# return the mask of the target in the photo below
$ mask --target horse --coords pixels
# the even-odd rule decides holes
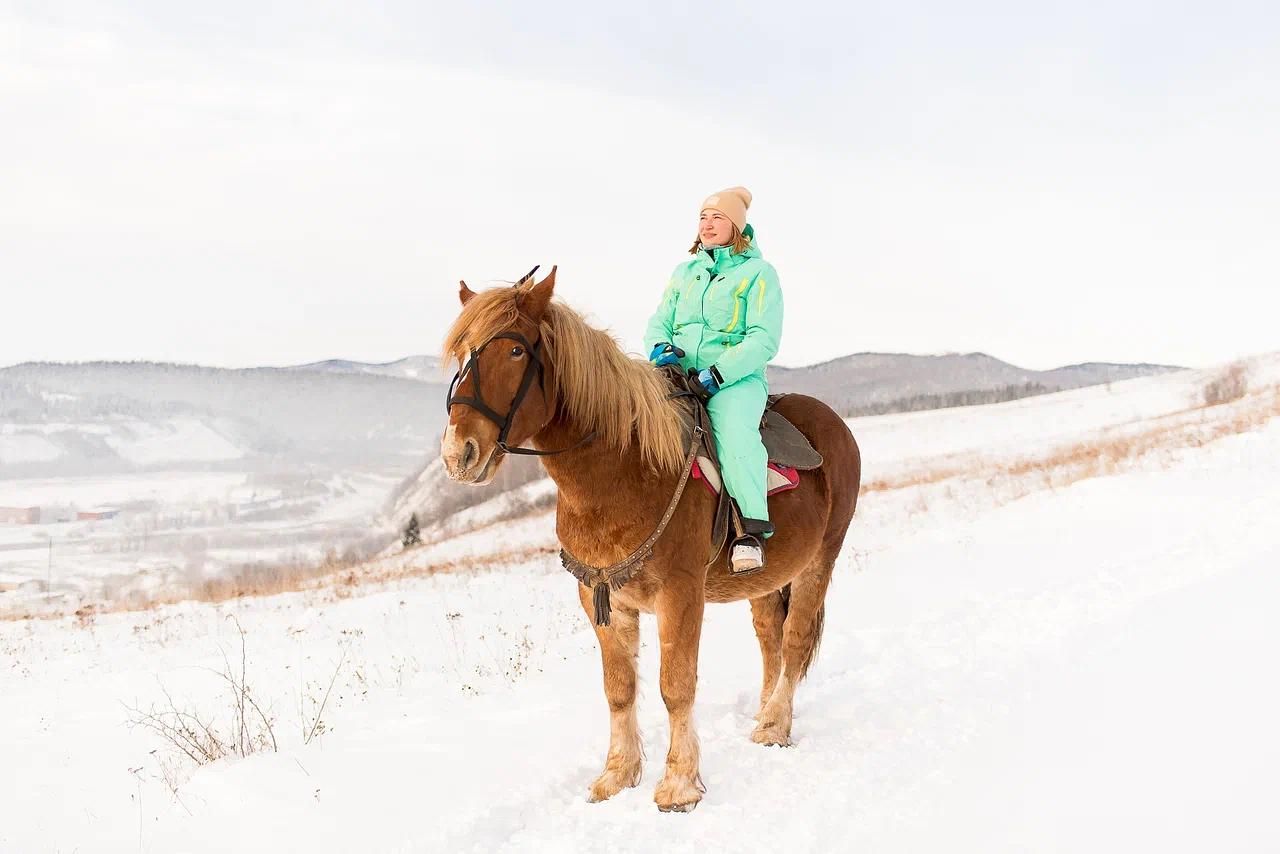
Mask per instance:
[[[537,453],[558,489],[556,532],[563,548],[585,564],[601,567],[620,561],[658,527],[673,495],[685,484],[688,434],[666,379],[646,361],[626,355],[615,339],[554,297],[556,269],[534,284],[532,273],[513,285],[473,292],[463,280],[459,293],[462,309],[445,337],[444,357],[460,364],[448,401],[449,418],[441,443],[442,462],[452,480],[477,485],[489,484],[509,453]],[[705,792],[699,771],[700,748],[692,716],[704,604],[749,600],[763,663],[763,682],[752,740],[762,745],[790,745],[794,694],[817,654],[824,623],[824,600],[834,566],[856,509],[861,475],[861,455],[849,427],[829,406],[807,395],[784,395],[774,407],[799,428],[825,459],[821,468],[806,473],[796,488],[770,498],[770,514],[778,532],[766,541],[766,565],[761,571],[741,577],[732,575],[726,558],[708,567],[715,499],[706,489],[690,489],[677,496],[674,511],[638,572],[612,593],[611,617],[594,626],[601,654],[610,736],[603,770],[588,788],[588,801],[601,802],[640,782],[643,758],[636,704],[640,612],[655,614],[661,650],[660,690],[671,724],[665,772],[653,795],[659,810],[686,812],[696,807]],[[579,583],[579,598],[590,619],[594,604],[590,590]]]

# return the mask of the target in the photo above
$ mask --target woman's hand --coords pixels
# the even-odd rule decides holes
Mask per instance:
[[[708,397],[717,393],[720,389],[720,382],[717,375],[718,373],[714,367],[701,370],[696,376],[696,380],[706,392]]]
[[[649,359],[655,367],[663,367],[678,364],[680,358],[685,357],[685,352],[671,344],[666,342],[661,342],[654,347],[650,355]]]

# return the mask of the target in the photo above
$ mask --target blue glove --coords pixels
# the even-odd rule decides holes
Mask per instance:
[[[717,377],[718,372],[713,367],[701,370],[697,375],[696,380],[706,391],[709,396],[716,394],[720,389],[720,384]]]
[[[685,355],[684,351],[669,343],[663,342],[655,345],[651,353],[649,359],[656,367],[663,367],[678,364],[679,359]]]

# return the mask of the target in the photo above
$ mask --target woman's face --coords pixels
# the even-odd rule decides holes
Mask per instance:
[[[732,223],[725,215],[718,211],[708,209],[701,212],[699,230],[699,237],[703,245],[710,247],[724,246],[730,242],[734,227]]]

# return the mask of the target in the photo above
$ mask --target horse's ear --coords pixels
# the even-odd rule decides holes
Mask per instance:
[[[459,295],[460,303],[465,307],[468,302],[476,295],[467,285],[464,281],[460,280],[460,286]]]
[[[530,287],[522,301],[522,308],[525,314],[536,320],[540,320],[545,311],[554,291],[556,272],[557,268],[553,266],[551,270],[543,280]]]

